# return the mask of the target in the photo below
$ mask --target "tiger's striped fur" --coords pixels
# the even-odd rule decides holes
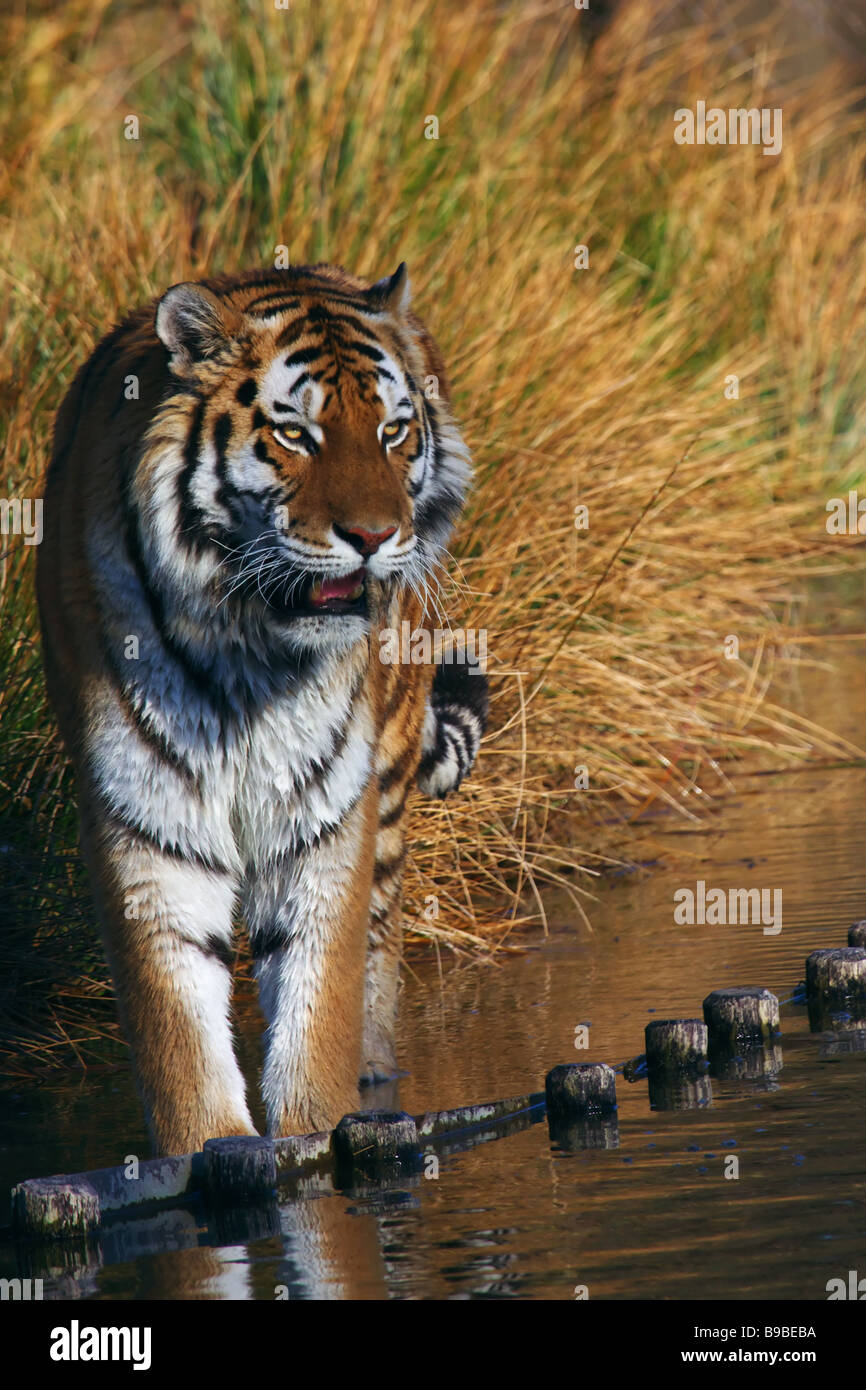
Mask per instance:
[[[409,307],[405,266],[375,286],[325,265],[225,276],[175,287],[112,330],[81,369],[59,410],[47,485],[37,584],[48,692],[77,772],[82,841],[138,1084],[156,1143],[163,1152],[191,1152],[209,1137],[253,1132],[229,1020],[233,917],[239,908],[248,927],[268,1033],[262,1088],[271,1134],[323,1130],[357,1105],[357,1083],[393,1076],[407,795],[423,754],[422,785],[442,796],[469,770],[486,717],[486,678],[463,672],[464,699],[450,670],[426,667],[379,661],[377,632],[426,621],[427,586],[462,504],[469,477],[468,453],[450,411],[445,373],[436,345]]]

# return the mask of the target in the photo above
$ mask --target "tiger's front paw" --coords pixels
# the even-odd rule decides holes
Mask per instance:
[[[443,664],[437,666],[427,707],[422,735],[421,757],[417,777],[420,789],[430,797],[443,798],[458,788],[473,766],[487,722],[489,711],[488,679],[477,662],[461,665]]]

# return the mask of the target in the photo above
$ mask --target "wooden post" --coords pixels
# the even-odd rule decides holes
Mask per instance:
[[[702,1021],[694,1019],[680,1020],[657,1020],[646,1025],[645,1038],[647,1065],[650,1073],[699,1073],[705,1069],[707,1061],[708,1029]]]
[[[729,988],[711,992],[703,1002],[704,1019],[707,1026],[710,1047],[735,1053],[751,1047],[759,1047],[771,1042],[779,1030],[779,1006],[777,997],[768,990],[760,988]]]
[[[837,1026],[858,1022],[866,1017],[866,948],[859,947],[816,950],[806,959],[806,984],[810,1026],[814,1032],[833,1024]]]
[[[241,1206],[267,1201],[273,1197],[276,1189],[276,1171],[274,1141],[254,1135],[206,1140],[204,1147],[204,1185],[211,1202],[220,1206],[236,1204]]]
[[[656,1020],[645,1026],[645,1037],[649,1100],[652,1109],[677,1110],[696,1108],[709,1103],[712,1095],[709,1077],[705,1075],[707,1067],[708,1029],[702,1021],[694,1019]]]
[[[276,1166],[273,1140],[253,1135],[206,1140],[203,1149],[203,1184],[210,1208],[209,1229],[216,1244],[240,1244],[279,1235],[280,1225],[276,1197]]]
[[[853,923],[848,932],[848,947],[866,948],[866,919]]]
[[[60,1175],[54,1177],[26,1180],[12,1189],[13,1224],[21,1234],[52,1239],[79,1239],[98,1226],[100,1218],[100,1204],[97,1192],[83,1175]]]
[[[605,1064],[584,1063],[580,1064],[564,1064],[553,1068],[547,1075],[545,1082],[545,1093],[549,1120],[555,1125],[568,1123],[577,1118],[596,1115],[608,1114],[616,1110],[616,1078],[613,1069]]]
[[[343,1117],[333,1132],[333,1145],[337,1171],[337,1187],[353,1186],[359,1180],[377,1181],[406,1172],[414,1172],[420,1167],[420,1147],[415,1119],[402,1112],[370,1111],[349,1114]]]
[[[550,1140],[560,1148],[571,1151],[600,1148],[615,1149],[619,1142],[615,1073],[608,1064],[565,1064],[552,1068],[544,1082]]]

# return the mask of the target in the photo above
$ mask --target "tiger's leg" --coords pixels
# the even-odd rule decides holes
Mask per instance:
[[[364,1035],[361,1084],[374,1084],[397,1076],[395,1041],[399,968],[402,952],[402,880],[405,857],[406,801],[417,770],[420,789],[440,799],[458,787],[473,765],[487,721],[489,705],[487,677],[474,657],[469,662],[437,664],[433,673],[418,666],[393,667],[377,767],[381,792],[366,974]]]
[[[357,1109],[363,997],[365,940],[372,880],[377,788],[372,780],[344,819],[295,852],[251,865],[245,889],[245,910],[262,1007],[268,1026],[262,1088],[271,1135],[310,1133],[335,1126],[342,1116]]]
[[[406,850],[407,801],[419,758],[426,685],[421,667],[399,667],[386,705],[384,726],[377,759],[380,795],[366,963],[363,1046],[360,1079],[363,1086],[393,1079],[397,1074],[395,1044],[400,966],[403,942],[402,915],[402,889]]]
[[[134,1071],[155,1143],[161,1153],[182,1154],[199,1151],[207,1138],[255,1133],[246,1103],[244,1082],[234,1052],[229,1020],[232,914],[237,889],[231,875],[197,862],[165,853],[157,845],[110,821],[105,811],[95,813],[82,810],[81,843],[91,872],[122,1023],[132,1051]]]
[[[401,822],[398,835],[394,826],[388,838],[389,853],[399,857],[399,866],[378,847],[367,943],[364,998],[364,1018],[360,1078],[361,1085],[372,1085],[394,1079],[398,1075],[395,1046],[400,964],[402,957],[402,862],[404,855],[404,836]],[[379,831],[378,846],[382,844],[383,832]]]

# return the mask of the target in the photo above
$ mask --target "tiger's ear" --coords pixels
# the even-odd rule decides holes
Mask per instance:
[[[172,287],[164,294],[157,307],[155,325],[157,335],[171,354],[171,368],[179,375],[185,375],[197,361],[212,356],[228,341],[239,326],[239,317],[234,310],[201,284],[181,283]]]
[[[402,261],[393,274],[378,281],[366,291],[367,297],[376,308],[387,310],[397,317],[405,314],[411,300],[411,287],[406,263]]]

